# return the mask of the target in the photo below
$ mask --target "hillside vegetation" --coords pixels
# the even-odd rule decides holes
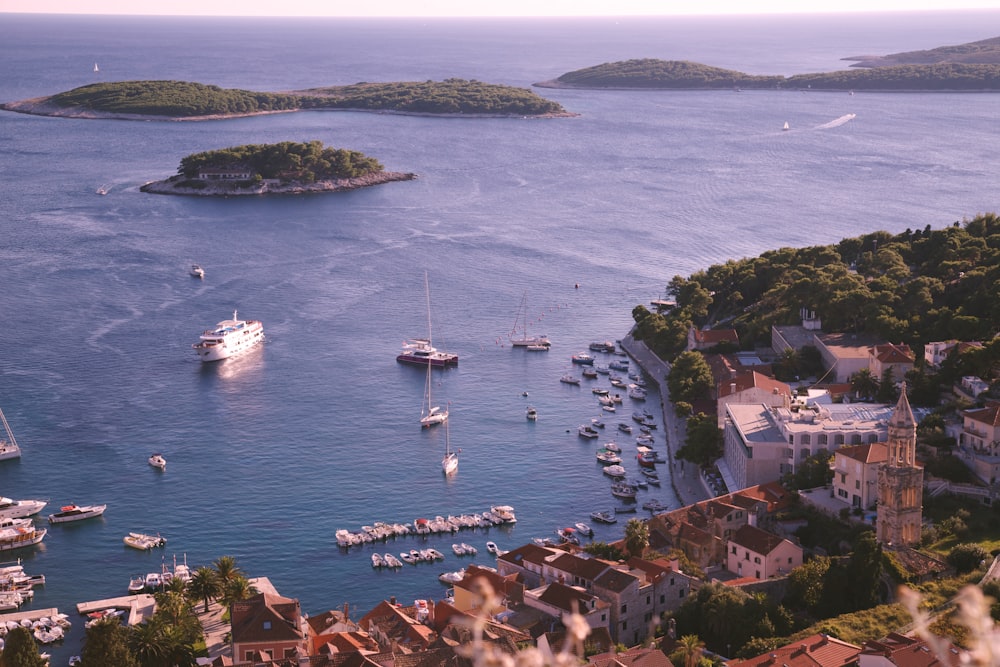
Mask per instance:
[[[898,90],[958,90],[971,91],[1000,90],[1000,64],[975,64],[959,63],[911,64],[798,75],[787,77],[776,75],[761,76],[684,61],[668,61],[652,59],[638,59],[603,64],[563,74],[554,81],[535,84],[541,87],[662,89],[704,89],[861,90],[893,91]]]
[[[291,142],[257,145],[245,145],[193,154],[182,159],[177,173],[189,179],[197,177],[200,170],[210,168],[246,168],[255,174],[257,178],[277,179],[307,183],[323,180],[354,178],[383,171],[383,166],[376,160],[357,152],[344,149],[325,148],[319,140],[306,143]]]
[[[950,63],[985,64],[1000,64],[1000,36],[988,39],[957,45],[937,47],[933,49],[903,52],[881,56],[858,56],[848,57],[842,60],[857,61],[852,67],[881,67],[899,64],[927,64]]]
[[[440,82],[366,83],[285,93],[256,92],[181,81],[130,81],[92,84],[51,96],[47,101],[55,106],[115,114],[151,115],[178,118],[220,115],[238,115],[264,112],[306,109],[354,109],[435,114],[504,115],[532,116],[566,114],[561,105],[543,98],[527,89],[456,79]]]
[[[647,341],[654,350],[670,359],[685,347],[688,327],[721,324],[737,329],[743,347],[769,346],[771,325],[799,324],[802,307],[816,312],[826,332],[868,332],[893,342],[904,342],[919,350],[925,342],[945,340],[991,340],[998,332],[1000,313],[1000,218],[992,212],[940,229],[907,230],[896,235],[881,231],[843,240],[834,245],[774,249],[757,257],[724,262],[685,277],[675,276],[666,288],[678,306],[666,314],[651,313],[642,304],[633,310],[637,337]]]

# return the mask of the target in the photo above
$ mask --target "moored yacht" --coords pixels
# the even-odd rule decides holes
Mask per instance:
[[[48,519],[50,523],[58,523],[76,521],[101,516],[106,509],[106,505],[86,506],[71,505],[61,506],[60,512],[49,515]]]
[[[458,355],[442,351],[432,346],[428,339],[412,339],[404,342],[401,353],[395,358],[398,362],[411,364],[425,367],[429,365],[435,367],[444,367],[458,364]]]
[[[38,513],[44,508],[47,502],[39,500],[14,500],[4,497],[0,497],[0,518],[15,518],[28,517]]]
[[[42,541],[47,531],[46,529],[35,529],[30,520],[24,519],[15,521],[23,522],[11,526],[0,528],[0,551],[6,551],[34,545]]]
[[[264,341],[264,335],[262,323],[257,320],[239,320],[235,309],[232,319],[219,322],[214,329],[203,332],[198,343],[191,345],[201,360],[205,362],[222,360],[245,351]]]

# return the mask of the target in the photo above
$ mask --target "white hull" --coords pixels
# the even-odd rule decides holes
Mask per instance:
[[[27,530],[23,532],[19,529],[5,529],[0,535],[0,551],[8,551],[39,544],[47,533],[47,529],[33,530]]]
[[[65,511],[55,514],[49,515],[48,519],[50,523],[62,523],[88,519],[103,515],[107,505],[84,507],[78,508],[82,511],[74,512],[69,512]]]
[[[457,455],[452,453],[445,456],[442,462],[442,467],[444,474],[449,475],[457,472],[458,466],[458,460]]]
[[[20,518],[33,516],[41,511],[48,504],[44,501],[36,500],[26,500],[16,501],[4,498],[0,498],[0,518]]]
[[[234,310],[233,319],[219,322],[215,329],[204,332],[199,343],[194,344],[193,347],[202,362],[208,362],[224,360],[244,352],[264,341],[264,334],[261,322],[254,320],[241,321],[237,319],[237,314]]]

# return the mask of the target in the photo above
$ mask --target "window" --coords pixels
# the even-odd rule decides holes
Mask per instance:
[[[846,483],[846,473],[841,473],[840,475],[841,479],[841,483]]]
[[[860,480],[856,480],[855,483],[855,490],[860,489]]]
[[[683,587],[679,589],[679,597],[682,598],[685,596],[685,590]]]
[[[605,613],[601,615],[601,621],[604,622],[607,620],[607,614]]]
[[[285,648],[284,651],[284,658],[288,659],[296,657],[297,651],[295,648]]]
[[[761,561],[760,557],[756,556],[754,558],[754,563],[756,564],[760,564],[761,562]]]
[[[661,594],[660,598],[660,602],[661,604],[665,603],[665,594]]]
[[[757,579],[761,579],[761,575],[759,569],[757,572],[756,570],[755,577]]]
[[[737,548],[734,544],[731,548],[731,552],[732,554],[736,554],[737,552]]]
[[[627,630],[627,621],[623,621],[622,624],[622,628],[620,628],[624,631]]]
[[[646,603],[648,606],[651,602],[651,596],[647,595],[646,599]]]
[[[792,557],[788,557],[787,561],[789,565],[790,564],[794,561],[793,560]]]
[[[622,604],[621,607],[620,611],[622,614],[626,614],[627,612],[627,604]]]

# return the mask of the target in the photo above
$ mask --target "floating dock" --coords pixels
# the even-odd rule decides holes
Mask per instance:
[[[127,624],[131,626],[139,624],[152,617],[156,606],[154,596],[149,594],[139,594],[81,603],[77,603],[78,614],[85,615],[110,609],[119,609],[128,611]]]
[[[49,608],[47,609],[40,609],[0,614],[0,624],[10,621],[14,621],[18,623],[25,619],[32,621],[45,617],[53,617],[59,614],[58,608]]]

